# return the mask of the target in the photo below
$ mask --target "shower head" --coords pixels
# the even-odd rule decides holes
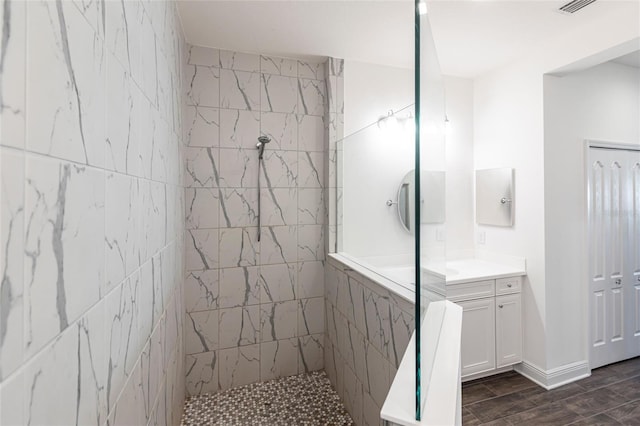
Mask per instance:
[[[270,142],[272,140],[267,136],[261,136],[258,138],[258,142],[256,146],[259,151],[259,160],[263,160],[263,155],[264,149],[266,144]]]

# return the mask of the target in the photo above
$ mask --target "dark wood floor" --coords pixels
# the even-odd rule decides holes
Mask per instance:
[[[463,426],[482,425],[576,425],[640,425],[640,357],[593,370],[591,377],[548,391],[542,388],[515,372],[510,372],[462,384]]]

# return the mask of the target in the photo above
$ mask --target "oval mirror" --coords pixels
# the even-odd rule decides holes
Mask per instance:
[[[425,224],[445,223],[445,172],[441,171],[433,171],[421,170],[421,218],[420,223]],[[400,222],[405,230],[414,234],[415,226],[415,171],[411,170],[403,177],[398,188],[397,197],[397,211]]]

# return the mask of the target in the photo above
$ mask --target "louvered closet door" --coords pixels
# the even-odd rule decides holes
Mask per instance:
[[[593,368],[640,355],[640,287],[638,261],[640,220],[638,202],[640,179],[640,164],[638,151],[591,148],[590,152],[589,187],[589,257],[591,344],[591,368]]]

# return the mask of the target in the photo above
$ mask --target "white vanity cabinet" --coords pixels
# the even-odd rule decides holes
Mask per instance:
[[[446,298],[459,304],[463,309],[461,357],[462,367],[462,378],[473,378],[489,374],[493,371],[521,362],[522,357],[521,276],[459,284],[447,285]]]

